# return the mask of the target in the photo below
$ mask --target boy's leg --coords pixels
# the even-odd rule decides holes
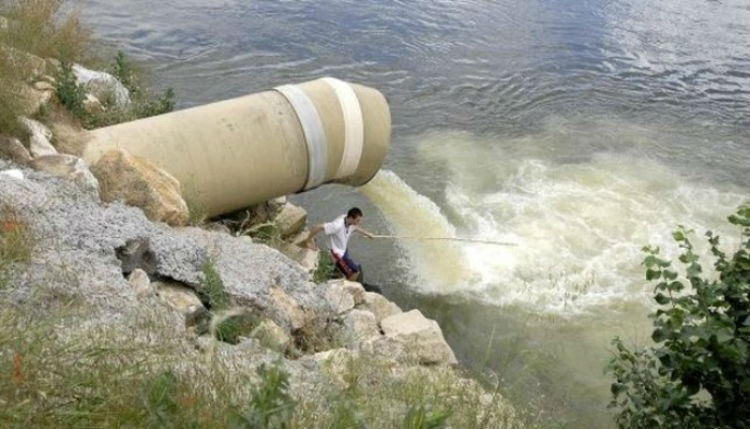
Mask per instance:
[[[348,280],[353,281],[361,281],[361,265],[358,264],[349,256],[348,249],[343,256],[342,260],[352,274],[347,276]]]

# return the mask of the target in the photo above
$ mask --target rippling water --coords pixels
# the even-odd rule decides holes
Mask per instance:
[[[491,368],[505,377],[508,393],[551,426],[601,427],[614,425],[606,409],[608,380],[601,375],[609,338],[617,334],[642,343],[647,339],[648,288],[642,280],[639,248],[646,243],[660,244],[670,256],[677,252],[668,233],[679,222],[698,230],[714,229],[731,238],[723,218],[750,195],[750,4],[747,0],[504,1],[167,1],[163,2],[88,0],[77,2],[99,38],[152,66],[157,87],[174,86],[182,108],[268,89],[279,84],[329,75],[377,87],[390,99],[394,131],[385,171],[361,191],[332,185],[297,197],[317,223],[356,203],[366,209],[366,223],[372,230],[467,236],[519,242],[519,247],[505,249],[413,243],[352,243],[352,249],[367,265],[369,278],[386,286],[386,293],[405,307],[417,306],[440,323],[463,363],[481,370]]]

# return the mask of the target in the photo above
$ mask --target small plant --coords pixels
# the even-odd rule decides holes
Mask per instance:
[[[215,311],[224,310],[228,308],[230,304],[230,300],[225,290],[224,284],[219,274],[216,270],[214,264],[211,260],[207,260],[203,265],[202,269],[204,276],[203,288],[201,292],[204,302],[210,310]]]
[[[252,397],[249,408],[244,411],[235,413],[235,423],[234,427],[252,429],[286,429],[291,427],[291,421],[294,414],[296,403],[287,393],[289,386],[288,375],[278,363],[268,368],[263,363],[257,368],[256,372],[261,379],[260,383],[252,387]]]
[[[179,411],[177,400],[177,378],[172,371],[164,371],[156,376],[149,386],[145,396],[145,406],[149,413],[150,426],[157,427],[175,427],[174,417]]]
[[[422,405],[417,406],[412,406],[408,411],[401,426],[403,429],[441,429],[446,427],[446,419],[450,416],[450,412],[446,411],[434,411]]]
[[[652,335],[655,346],[632,351],[618,338],[614,338],[615,354],[608,364],[608,371],[614,374],[616,380],[611,386],[613,398],[609,406],[617,409],[616,424],[622,428],[652,427],[657,428],[729,428],[750,427],[750,414],[745,411],[750,397],[750,262],[750,205],[743,205],[728,221],[741,228],[741,243],[734,255],[729,258],[719,247],[719,237],[710,232],[706,233],[715,260],[714,266],[719,278],[709,279],[703,277],[703,270],[689,237],[691,232],[680,226],[672,235],[684,251],[678,258],[684,266],[684,277],[688,280],[690,289],[679,279],[680,273],[672,268],[672,262],[660,258],[658,249],[645,247],[646,280],[657,281],[654,299],[661,307],[652,314],[654,329]]]
[[[327,252],[319,252],[318,259],[318,264],[316,269],[313,273],[313,281],[316,283],[321,283],[333,278],[337,271],[336,266]]]
[[[249,336],[258,325],[259,322],[257,317],[249,313],[240,313],[242,314],[232,315],[227,317],[216,326],[214,334],[217,340],[226,342],[232,344],[239,344],[241,336]]]
[[[63,106],[75,115],[83,120],[87,120],[89,115],[84,106],[84,102],[86,97],[86,92],[82,85],[78,84],[74,73],[72,69],[72,64],[68,62],[61,62],[59,73],[57,73],[55,87],[57,96]]]

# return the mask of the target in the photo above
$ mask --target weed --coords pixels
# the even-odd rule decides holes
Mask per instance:
[[[288,374],[280,368],[278,363],[268,368],[262,363],[256,371],[261,380],[259,384],[252,388],[252,397],[249,408],[244,411],[235,413],[235,427],[253,429],[269,429],[273,428],[284,429],[291,427],[291,421],[294,414],[296,403],[287,393],[289,386]]]
[[[313,281],[316,283],[321,283],[333,278],[333,277],[337,270],[336,266],[327,252],[319,252],[317,268],[313,273]]]

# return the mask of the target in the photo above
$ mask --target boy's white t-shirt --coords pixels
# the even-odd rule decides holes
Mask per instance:
[[[343,257],[346,251],[348,240],[354,230],[354,226],[345,226],[345,219],[346,215],[345,214],[338,217],[332,221],[324,224],[324,232],[329,238],[331,250],[335,252],[338,257]]]

